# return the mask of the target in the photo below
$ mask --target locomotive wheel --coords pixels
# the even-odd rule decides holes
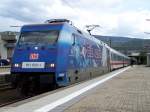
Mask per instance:
[[[24,78],[24,79],[20,81],[19,82],[18,87],[17,85],[17,90],[18,90],[21,96],[28,96],[28,85],[26,81],[27,81],[25,77]]]
[[[24,80],[20,81],[20,82],[17,88],[19,92],[22,96],[33,96],[37,94],[38,94],[40,86],[39,84],[38,77],[26,77],[22,78]]]

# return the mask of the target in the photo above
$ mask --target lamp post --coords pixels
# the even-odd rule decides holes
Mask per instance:
[[[150,68],[150,52],[149,54],[147,50],[147,66],[149,66]],[[144,33],[149,35],[150,33],[150,32],[144,32]],[[150,22],[150,21],[149,17],[148,19],[145,20],[149,22]]]

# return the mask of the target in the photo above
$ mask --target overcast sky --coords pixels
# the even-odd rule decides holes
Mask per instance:
[[[0,0],[0,31],[14,30],[18,31],[21,29],[17,28],[9,27],[12,25],[20,25],[34,23],[41,23],[48,19],[57,18],[65,18],[69,19],[73,21],[74,25],[83,30],[85,30],[85,25],[90,24],[97,24],[101,26],[103,28],[98,28],[94,31],[91,33],[96,34],[102,35],[119,36],[124,36],[142,38],[150,38],[150,35],[145,34],[144,32],[150,32],[150,21],[146,21],[146,19],[150,18],[150,0]]]

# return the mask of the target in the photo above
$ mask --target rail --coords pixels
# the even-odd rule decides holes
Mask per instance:
[[[22,98],[21,98],[7,102],[0,104],[0,108],[5,106],[10,105],[16,103],[20,101],[22,101],[26,99],[30,98],[32,97],[24,97]]]
[[[0,83],[0,91],[3,91],[12,89],[11,83],[9,82],[7,83]]]

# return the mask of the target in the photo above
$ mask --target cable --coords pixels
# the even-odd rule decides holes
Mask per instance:
[[[74,12],[78,14],[79,12],[80,11],[76,10],[77,9],[66,0],[60,0],[63,2],[69,7],[74,10]]]

